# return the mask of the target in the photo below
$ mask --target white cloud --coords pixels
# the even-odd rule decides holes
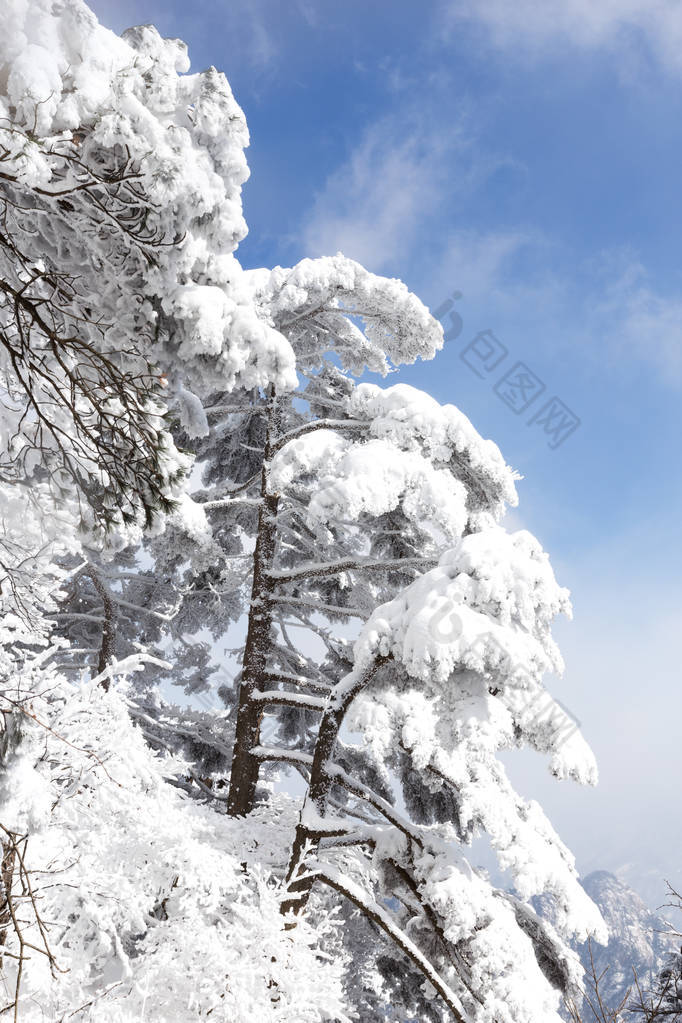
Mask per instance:
[[[579,349],[583,357],[599,362],[604,372],[626,375],[641,373],[643,365],[655,371],[664,387],[682,388],[682,289],[664,286],[631,248],[610,249],[584,261],[540,233],[531,229],[497,233],[459,232],[434,252],[434,265],[427,264],[427,273],[444,299],[455,288],[461,291],[466,301],[459,310],[469,322],[485,313],[486,324],[502,331],[513,328],[516,338],[537,339],[538,344],[568,358]]]
[[[481,154],[463,127],[464,119],[450,116],[445,124],[423,109],[417,113],[403,109],[368,126],[356,147],[341,166],[331,175],[315,198],[300,235],[304,251],[313,255],[334,253],[339,250],[378,273],[393,265],[410,265],[410,254],[414,246],[428,235],[436,238],[435,245],[441,250],[443,243],[439,238],[445,205],[452,211],[452,204],[471,194],[483,179],[506,161],[495,156]]]
[[[615,352],[634,355],[649,362],[661,372],[667,382],[682,385],[682,297],[678,294],[665,294],[653,284],[645,267],[632,253],[619,251],[602,258],[602,278],[604,286],[600,299],[593,305],[597,331],[610,337]]]
[[[557,245],[553,250],[539,247],[532,253],[536,270],[522,283],[503,286],[491,295],[497,313],[505,322],[521,324],[530,337],[535,335],[558,350],[579,349],[587,356],[598,362],[606,372],[620,376],[639,374],[644,365],[656,371],[663,386],[678,388],[682,385],[682,290],[662,283],[631,247],[612,248],[586,260],[572,258],[570,252]],[[542,268],[543,255],[549,257],[547,268]]]
[[[303,245],[313,255],[334,253],[339,250],[375,271],[381,271],[387,264],[404,258],[424,219],[433,214],[451,186],[445,167],[446,157],[454,146],[443,131],[426,132],[413,124],[401,124],[397,118],[392,117],[371,126],[345,163],[329,177],[323,189],[316,197],[303,231]]]
[[[455,288],[463,293],[467,300],[492,302],[497,294],[504,294],[504,278],[514,256],[525,246],[538,244],[538,238],[533,232],[525,230],[480,232],[472,229],[455,231],[446,236],[432,251],[432,262],[426,264],[425,284],[427,276],[430,283],[429,291],[434,291],[437,284],[444,294]]]
[[[650,56],[674,73],[682,73],[682,10],[678,0],[516,0],[513,4],[506,0],[449,0],[443,5],[444,23],[451,28],[466,19],[485,27],[497,47],[521,48],[525,56],[529,50],[543,55],[549,47],[573,46],[585,50],[610,50],[633,57],[639,46],[644,45]]]

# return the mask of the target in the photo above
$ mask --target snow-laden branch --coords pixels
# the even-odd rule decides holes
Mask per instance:
[[[300,426],[279,437],[270,449],[270,455],[273,456],[291,441],[321,429],[337,431],[367,431],[370,425],[366,420],[334,419],[319,419]]]
[[[201,501],[196,502],[204,509],[211,509],[228,507],[238,505],[243,505],[262,506],[262,498],[236,497],[224,497],[215,500]]]
[[[309,599],[288,596],[282,597],[273,595],[269,598],[271,602],[292,606],[310,607],[317,611],[322,611],[331,612],[335,615],[342,617],[356,618],[365,619],[367,615],[363,609],[357,608],[349,608],[332,605]]]
[[[313,762],[313,756],[299,751],[257,745],[250,750],[250,754],[257,759],[261,761],[279,761],[284,763],[299,764],[304,766],[311,767]]]
[[[148,615],[162,622],[171,622],[177,616],[178,609],[170,613],[164,613],[132,603],[120,597],[115,592],[110,595],[117,605],[132,610]]]
[[[311,562],[289,570],[271,570],[268,574],[271,578],[284,582],[289,582],[304,578],[316,578],[335,575],[347,571],[379,570],[386,571],[393,571],[408,567],[421,568],[433,567],[437,562],[437,557],[410,557],[394,559],[380,559],[357,557],[352,557],[330,562]]]
[[[170,733],[193,741],[197,740],[197,730],[163,718],[154,718],[144,712],[132,700],[128,702],[129,713],[133,720],[147,726],[145,733],[146,737],[154,743],[162,741],[151,729]],[[202,733],[200,737],[201,743],[208,746],[227,759],[231,758],[232,752],[232,746],[216,737],[206,735]],[[172,749],[170,745],[166,748]]]
[[[103,670],[93,677],[92,683],[101,684],[114,677],[144,670],[145,664],[153,665],[170,671],[172,664],[144,652],[139,652],[117,661],[112,661]]]
[[[352,778],[343,768],[335,764],[327,764],[325,768],[326,775],[353,795],[365,801],[381,814],[390,823],[419,846],[423,846],[423,837],[419,828],[397,812],[393,806],[374,792],[370,787]]]
[[[261,479],[261,472],[259,471],[246,480],[245,482],[234,487],[223,489],[221,493],[216,494],[212,491],[204,491],[193,495],[193,499],[196,503],[200,503],[205,506],[201,499],[205,497],[207,501],[227,499],[242,493],[257,484]]]
[[[332,682],[327,682],[317,681],[301,675],[285,672],[275,672],[267,671],[263,673],[263,678],[269,682],[288,683],[292,683],[297,685],[314,689],[314,690],[328,695],[332,687]]]
[[[313,880],[322,882],[344,896],[359,909],[391,939],[405,954],[435,989],[448,1007],[457,1023],[467,1023],[463,1008],[459,999],[416,945],[396,924],[386,909],[367,897],[364,891],[356,884],[329,865],[314,860],[307,862],[307,875]]]
[[[326,700],[322,698],[318,698],[295,692],[289,692],[282,690],[276,690],[266,691],[254,690],[251,695],[252,699],[265,705],[282,705],[318,711],[323,711],[326,705]]]

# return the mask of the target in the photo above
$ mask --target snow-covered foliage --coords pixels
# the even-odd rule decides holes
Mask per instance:
[[[356,663],[367,663],[377,654],[390,655],[404,665],[408,678],[420,681],[419,693],[426,706],[442,721],[452,712],[456,721],[469,716],[477,699],[484,701],[476,713],[491,723],[486,731],[493,749],[528,743],[541,752],[552,752],[551,768],[554,774],[594,785],[598,776],[592,753],[577,733],[566,740],[562,708],[545,692],[541,679],[546,672],[563,670],[562,659],[549,631],[553,618],[560,612],[571,614],[567,591],[556,584],[548,559],[535,538],[524,530],[510,535],[497,526],[482,532],[469,534],[442,556],[438,567],[424,574],[389,603],[378,608],[369,620],[356,646]],[[434,700],[442,701],[442,706],[435,710]]]
[[[18,1019],[26,1022],[65,1019],[75,1012],[85,1019],[129,1023],[194,1019],[291,1021],[346,1020],[342,986],[344,962],[334,921],[322,910],[314,928],[307,922],[289,933],[282,928],[280,910],[284,884],[273,878],[272,867],[281,861],[292,814],[286,800],[243,825],[191,799],[165,779],[171,765],[151,751],[128,715],[125,687],[107,692],[92,682],[75,688],[45,674],[41,684],[50,686],[49,697],[16,692],[24,711],[14,710],[10,742],[0,765],[3,853],[8,849],[7,833],[29,836],[24,855],[37,913],[15,883],[14,902],[17,915],[28,920],[22,936],[37,948],[42,945],[41,921],[50,955],[29,951],[19,992]],[[3,944],[3,977],[7,992],[16,984],[18,942],[12,933]]]
[[[547,756],[555,776],[594,783],[593,757],[544,687],[544,674],[562,669],[550,626],[570,605],[535,537],[503,529],[504,510],[516,504],[516,474],[459,410],[404,384],[385,386],[356,380],[366,369],[382,375],[439,351],[443,329],[401,282],[375,276],[341,254],[285,268],[242,270],[234,251],[245,233],[239,192],[246,177],[246,123],[222,73],[190,74],[185,45],[145,26],[114,37],[79,0],[9,0],[0,48],[0,344],[1,686],[7,712],[2,741],[2,972],[16,1019],[195,1020],[455,1020],[468,1023],[553,1023],[563,993],[579,985],[580,967],[565,938],[604,935],[599,914],[578,884],[572,859],[540,808],[514,792],[497,754],[526,745]],[[470,843],[485,834],[515,887],[501,890],[471,864]],[[172,705],[172,684],[197,700],[228,665],[237,677],[220,688],[223,708]],[[307,790],[302,806],[274,792],[288,785],[287,772],[297,772]],[[541,920],[529,900],[544,893],[557,902],[554,924]],[[13,891],[30,922],[13,917]]]
[[[482,439],[465,415],[453,405],[442,406],[425,393],[403,384],[384,389],[371,384],[359,384],[352,397],[350,413],[370,421],[372,436],[390,440],[402,449],[421,451],[434,462],[453,467],[452,472],[466,484],[473,507],[479,504],[497,515],[502,514],[506,505],[514,507],[518,502],[515,486],[517,475],[509,469],[493,441]]]
[[[606,940],[602,919],[578,882],[573,857],[557,837],[538,804],[523,800],[513,789],[497,756],[498,751],[528,744],[550,754],[553,773],[589,783],[597,780],[593,756],[577,733],[565,741],[560,709],[542,687],[543,672],[561,669],[560,657],[548,631],[556,613],[569,611],[568,594],[556,584],[546,555],[527,532],[509,535],[491,521],[489,528],[467,534],[441,557],[439,566],[425,573],[372,613],[355,644],[353,668],[330,697],[330,717],[346,709],[346,727],[363,736],[365,754],[400,783],[408,818],[364,792],[366,798],[394,828],[368,828],[328,807],[324,782],[313,788],[302,817],[302,835],[316,838],[321,847],[315,862],[302,860],[299,877],[307,871],[336,886],[336,852],[324,853],[326,833],[333,829],[372,849],[368,864],[353,866],[364,878],[361,897],[369,912],[378,913],[384,899],[396,896],[396,875],[411,896],[401,912],[407,934],[415,932],[415,905],[424,911],[422,943],[431,924],[432,942],[440,934],[439,964],[450,989],[450,1002],[464,1018],[489,1023],[559,1019],[560,1001],[553,985],[558,975],[563,991],[575,990],[581,971],[575,955],[562,951],[560,935]],[[502,869],[509,871],[515,885],[512,899],[473,869],[458,847],[486,833]],[[333,746],[328,744],[315,771],[354,794],[358,787],[334,761]],[[553,929],[543,925],[528,907],[531,897],[550,892],[557,906]],[[548,946],[557,972],[548,979],[538,952]],[[447,948],[457,949],[460,958],[447,963]]]
[[[385,375],[392,361],[395,365],[414,362],[418,358],[432,358],[443,343],[443,331],[419,300],[398,280],[378,277],[339,253],[336,257],[303,260],[292,269],[254,270],[246,274],[255,302],[269,321],[286,335],[295,354],[297,370],[305,372],[320,368],[325,354],[334,350],[345,370],[358,375],[366,368]],[[364,330],[359,328],[357,320],[362,321]]]
[[[121,39],[100,26],[82,0],[10,0],[4,5],[0,63],[0,155],[2,231],[0,235],[0,381],[12,400],[2,403],[3,476],[34,477],[37,467],[47,468],[55,490],[76,486],[87,525],[134,517],[140,508],[148,515],[176,495],[172,484],[188,465],[174,447],[162,415],[169,400],[178,404],[182,424],[194,435],[206,429],[194,392],[222,386],[295,386],[294,359],[289,343],[258,314],[232,251],[246,232],[239,193],[248,172],[243,150],[249,140],[244,118],[223,75],[214,70],[189,76],[186,48],[179,40],[163,40],[152,26],[130,29]]]

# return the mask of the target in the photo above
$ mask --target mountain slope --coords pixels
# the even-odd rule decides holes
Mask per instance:
[[[609,930],[610,938],[607,946],[591,945],[597,977],[607,970],[602,983],[605,1003],[615,1006],[621,1001],[632,984],[636,973],[642,986],[646,988],[653,982],[664,965],[668,955],[677,949],[677,940],[664,932],[670,929],[667,923],[649,909],[637,893],[614,875],[606,871],[594,871],[581,881],[587,893],[600,909]],[[577,948],[586,971],[591,971],[590,949],[586,943]]]

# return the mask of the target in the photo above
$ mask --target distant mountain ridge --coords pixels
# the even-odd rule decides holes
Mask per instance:
[[[656,979],[672,953],[680,950],[680,939],[666,933],[672,926],[648,907],[640,896],[622,880],[606,870],[595,870],[580,881],[583,888],[599,908],[609,931],[610,938],[606,947],[592,942],[591,950],[596,976],[604,974],[600,987],[604,1004],[611,1007],[619,1005],[633,984],[635,971],[643,990],[648,989]],[[573,947],[579,955],[588,978],[592,972],[589,943],[574,942]],[[536,900],[536,910],[553,923],[553,899],[545,897]],[[584,1023],[591,1023],[593,1017],[586,1003],[583,1008]]]
[[[659,862],[645,867],[639,859],[623,862],[610,868],[611,872],[628,886],[635,890],[654,913],[658,912],[662,904],[668,901],[667,894],[667,882],[679,891],[682,891],[682,869],[667,862]],[[595,873],[599,868],[595,863]]]
[[[581,881],[588,895],[598,906],[609,930],[610,938],[608,946],[592,945],[592,953],[597,976],[607,969],[602,983],[605,1000],[611,1006],[619,1003],[633,983],[635,971],[643,988],[647,988],[655,980],[670,954],[679,950],[679,939],[664,932],[670,929],[670,924],[650,909],[636,892],[623,881],[608,871],[594,871]],[[589,946],[585,944],[575,946],[586,970],[591,971]]]

